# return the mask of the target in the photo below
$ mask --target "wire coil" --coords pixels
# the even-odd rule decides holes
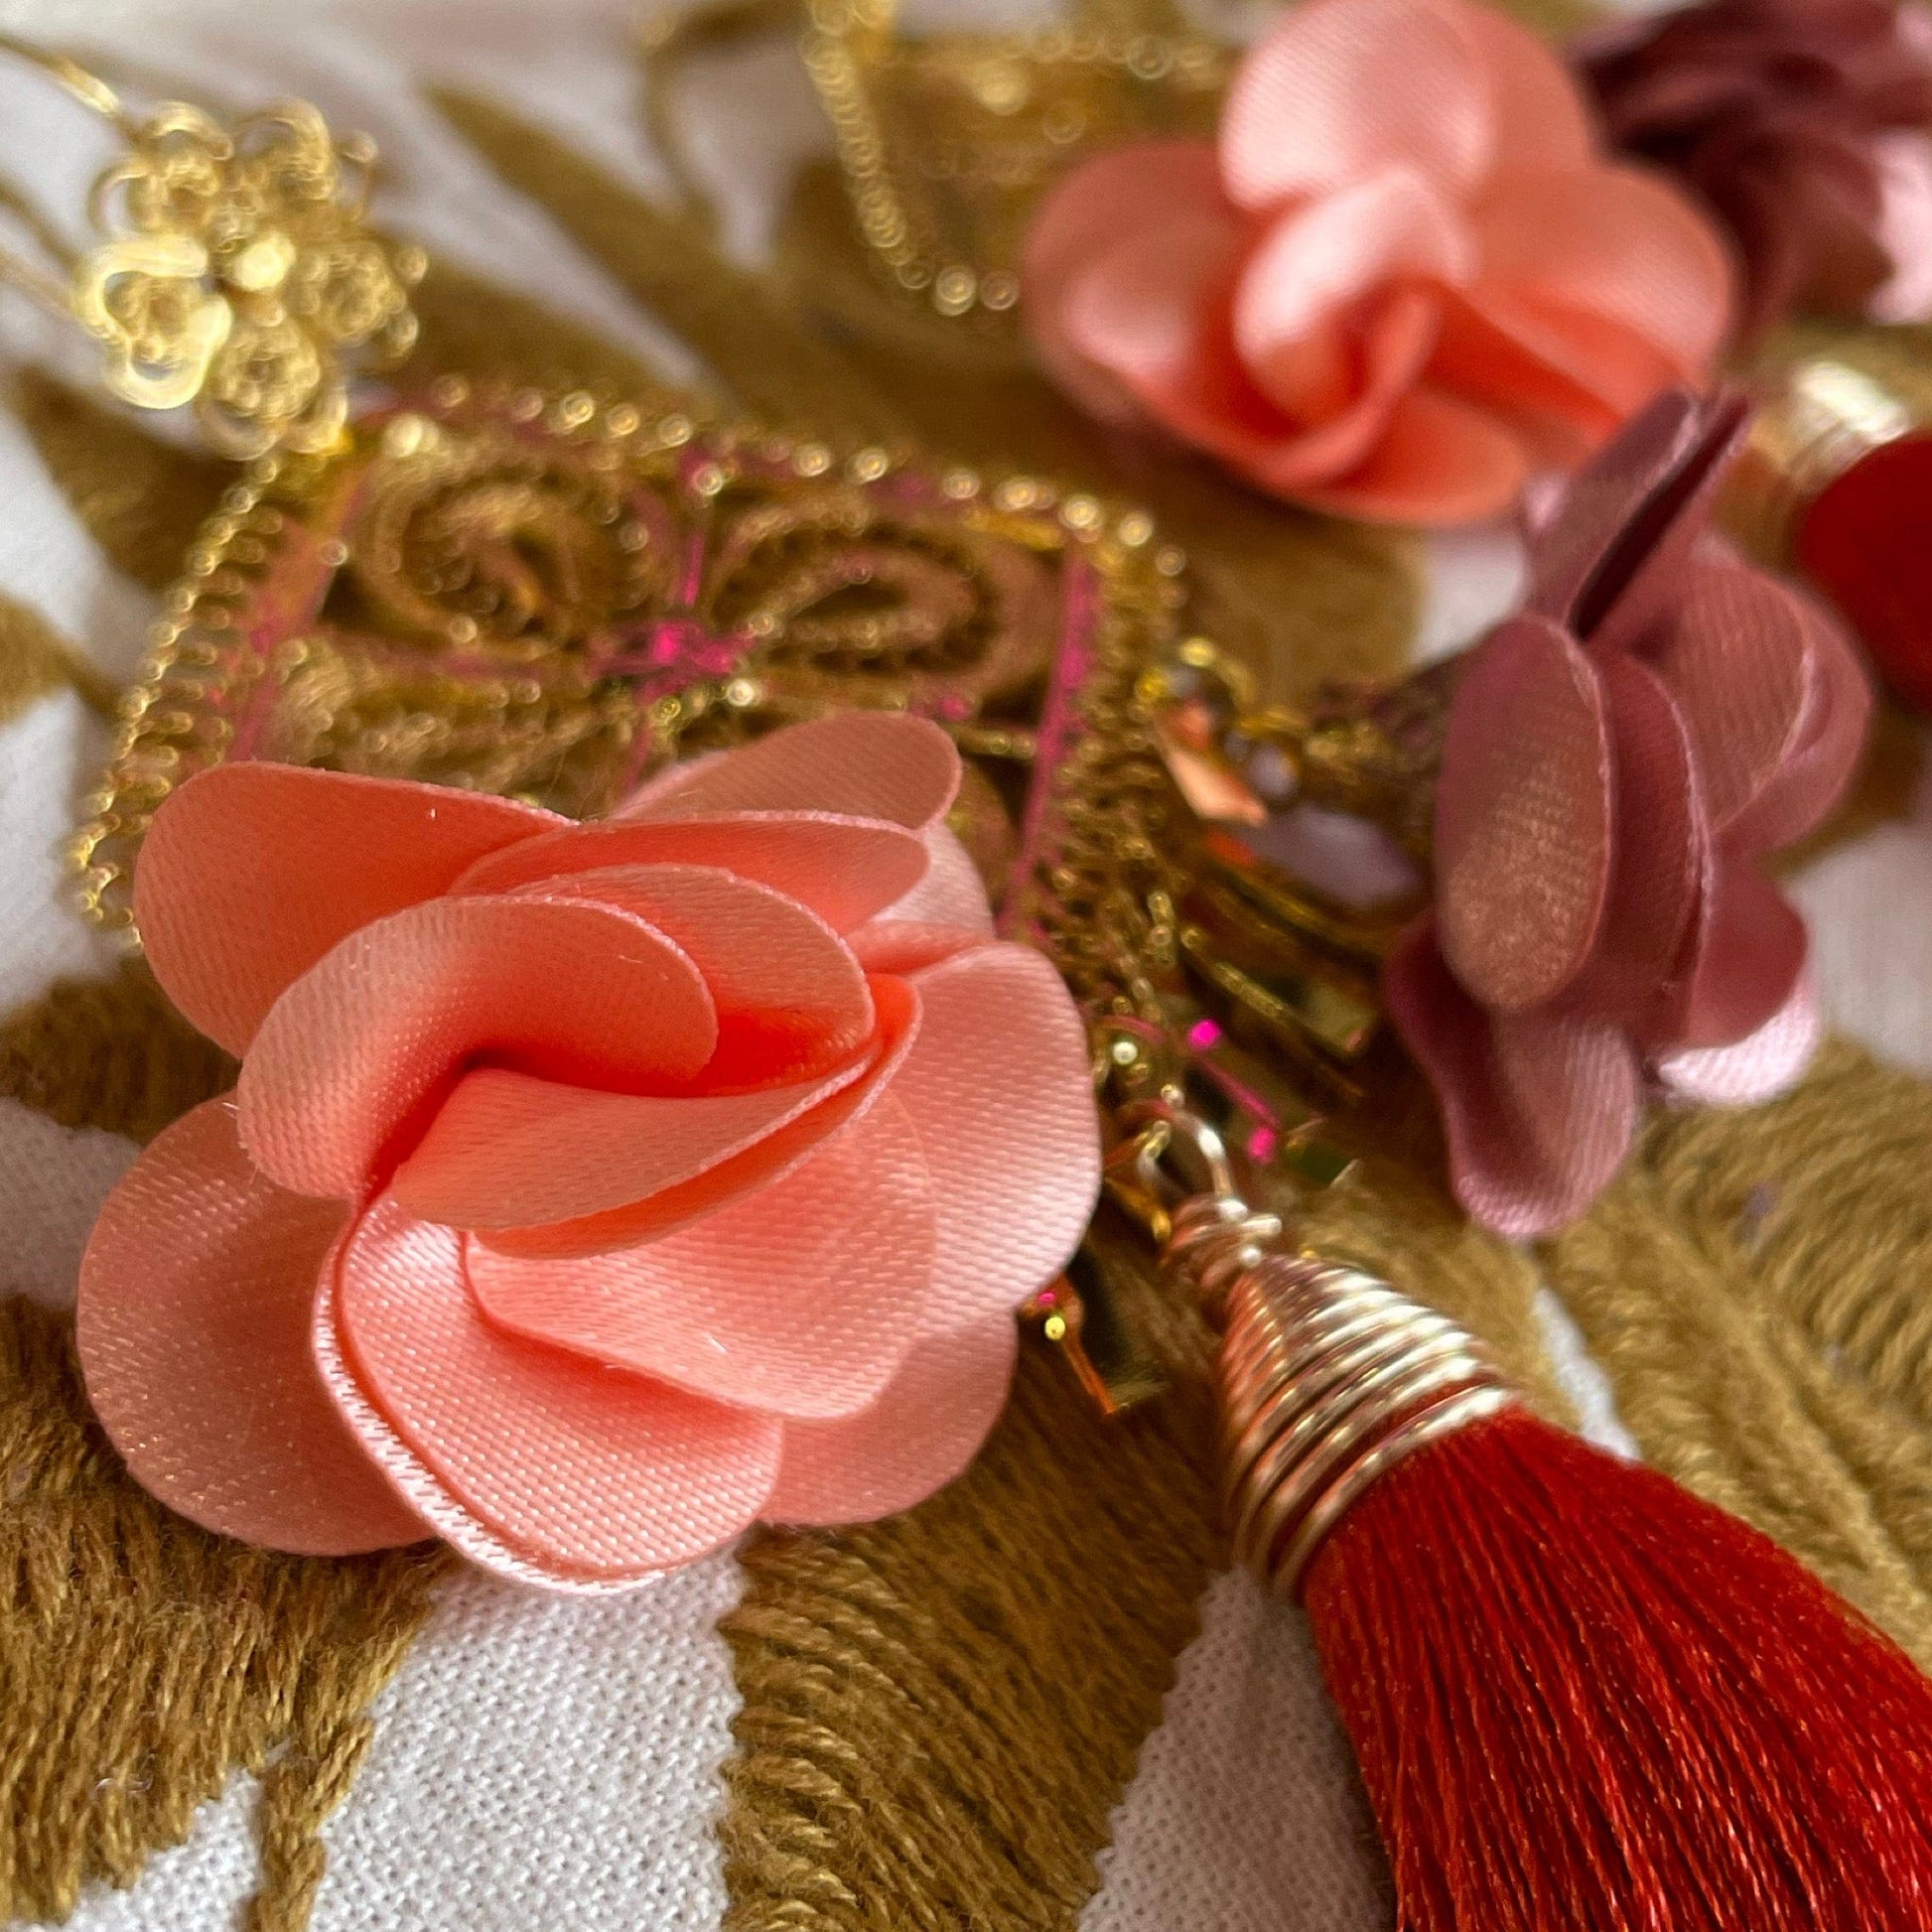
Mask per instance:
[[[1199,1197],[1176,1213],[1168,1256],[1194,1285],[1225,1329],[1216,1370],[1221,1399],[1224,1495],[1238,1555],[1280,1593],[1293,1596],[1322,1541],[1369,1486],[1414,1451],[1517,1400],[1481,1345],[1455,1321],[1413,1301],[1386,1283],[1348,1266],[1267,1251],[1281,1223],[1227,1195]]]

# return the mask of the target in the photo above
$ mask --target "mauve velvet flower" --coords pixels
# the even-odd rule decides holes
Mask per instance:
[[[1901,324],[1932,315],[1932,12],[1886,0],[1709,0],[1704,3],[1590,30],[1572,45],[1575,69],[1593,94],[1612,145],[1669,170],[1716,211],[1734,237],[1744,272],[1741,324],[1752,335],[1796,307]]]
[[[1862,666],[1838,624],[1801,592],[1746,565],[1707,530],[1714,491],[1742,435],[1746,411],[1734,397],[1704,403],[1682,394],[1662,398],[1592,463],[1535,545],[1528,607],[1478,645],[1454,695],[1438,782],[1434,905],[1389,959],[1384,982],[1390,1014],[1438,1093],[1457,1195],[1473,1218],[1511,1237],[1540,1234],[1575,1218],[1612,1177],[1629,1149],[1647,1086],[1715,1102],[1764,1099],[1799,1076],[1820,1035],[1803,922],[1758,864],[1817,825],[1840,795],[1859,759],[1871,701]]]
[[[139,1482],[204,1526],[275,1548],[334,1555],[441,1536],[484,1567],[558,1588],[618,1588],[722,1545],[752,1521],[855,1522],[908,1506],[961,1471],[1001,1410],[1015,1353],[1015,1308],[1060,1269],[1082,1233],[1098,1184],[1097,1126],[1081,1020],[1043,956],[995,939],[984,888],[943,818],[961,774],[950,739],[910,717],[845,713],[671,770],[603,822],[582,825],[498,797],[261,763],[222,765],[190,780],[157,812],[136,873],[136,913],[153,969],[182,1012],[243,1060],[238,1089],[178,1121],[145,1152],[107,1203],[82,1264],[77,1338],[90,1400]]]
[[[1244,61],[1226,101],[1218,143],[1144,143],[1097,156],[1054,187],[1035,213],[1022,260],[1027,323],[1046,370],[1103,421],[1163,429],[1272,493],[1345,515],[1424,524],[1452,524],[1507,508],[1535,467],[1571,467],[1664,388],[1703,375],[1729,331],[1732,269],[1721,237],[1664,177],[1601,158],[1580,92],[1559,58],[1530,30],[1474,0],[1311,0],[1292,9]]]

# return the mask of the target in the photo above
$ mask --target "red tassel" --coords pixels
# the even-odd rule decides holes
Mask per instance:
[[[1303,1590],[1328,1683],[1350,1732],[1394,1867],[1403,1932],[1918,1932],[1932,1926],[1932,1687],[1903,1652],[1762,1535],[1644,1467],[1623,1462],[1513,1408],[1420,1449],[1368,1491],[1312,1560]]]
[[[1174,1214],[1167,1252],[1225,1326],[1217,1367],[1235,1545],[1267,1580],[1305,1601],[1330,1689],[1352,1738],[1395,1872],[1401,1932],[1925,1932],[1932,1927],[1932,1687],[1904,1653],[1763,1536],[1650,1470],[1603,1453],[1522,1410],[1469,1333],[1391,1287],[1344,1265],[1269,1252],[1281,1222],[1248,1209],[1222,1177]]]

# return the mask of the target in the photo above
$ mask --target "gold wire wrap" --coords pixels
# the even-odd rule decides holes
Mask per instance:
[[[1227,1300],[1227,1330],[1216,1369],[1223,1403],[1224,1489],[1237,1553],[1273,1587],[1292,1598],[1320,1544],[1368,1488],[1416,1450],[1515,1402],[1481,1347],[1461,1326],[1359,1271],[1311,1259],[1270,1256],[1241,1274]]]
[[[1520,1400],[1485,1349],[1461,1324],[1347,1264],[1276,1251],[1285,1226],[1278,1214],[1253,1210],[1234,1190],[1225,1153],[1214,1130],[1181,1109],[1160,1103],[1136,1111],[1159,1116],[1181,1186],[1200,1189],[1171,1211],[1163,1256],[1224,1332],[1214,1368],[1221,1413],[1221,1487],[1235,1552],[1276,1591],[1292,1598],[1326,1536],[1372,1485],[1415,1451]]]

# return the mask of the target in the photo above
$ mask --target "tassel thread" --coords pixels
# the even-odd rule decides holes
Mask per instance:
[[[1921,1932],[1932,1925],[1932,1686],[1901,1650],[1769,1540],[1652,1470],[1619,1460],[1537,1419],[1519,1404],[1477,1342],[1452,1321],[1355,1269],[1273,1251],[1282,1225],[1234,1196],[1212,1133],[1178,1115],[1169,1119],[1218,1183],[1173,1212],[1168,1254],[1225,1329],[1219,1359],[1228,1505],[1241,1552],[1276,1588],[1302,1598],[1390,1855],[1403,1932]]]

